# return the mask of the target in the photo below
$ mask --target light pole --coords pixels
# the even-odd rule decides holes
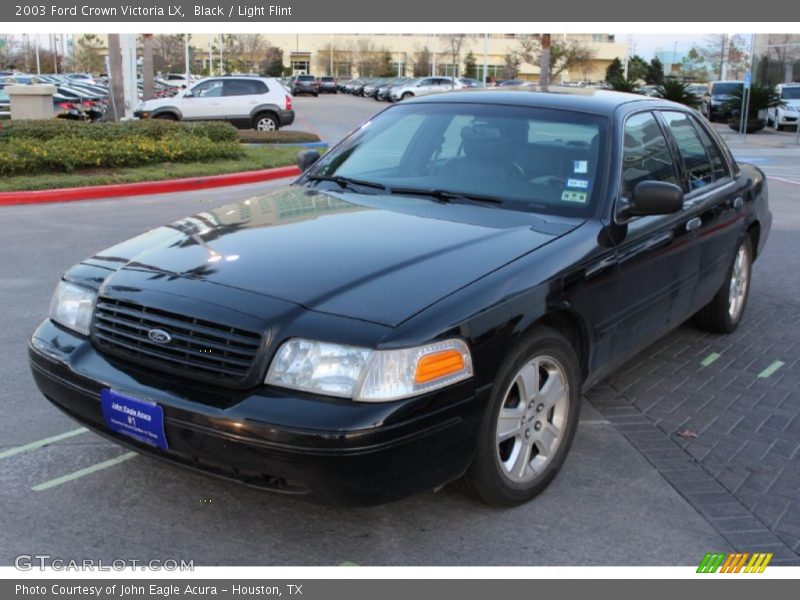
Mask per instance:
[[[482,77],[484,87],[486,86],[488,78],[488,33],[484,33],[484,42],[483,65],[483,79]]]
[[[190,54],[189,35],[187,32],[184,36],[185,69],[185,74],[186,84],[188,88],[190,78]]]

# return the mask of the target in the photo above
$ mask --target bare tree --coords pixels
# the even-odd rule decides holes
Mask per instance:
[[[265,41],[261,34],[234,34],[229,37],[231,56],[238,56],[238,70],[250,72],[256,70],[260,59],[269,43]]]
[[[506,53],[502,73],[502,79],[514,79],[518,76],[520,61],[519,56],[515,53]]]
[[[744,37],[740,35],[716,34],[707,36],[704,43],[698,50],[703,59],[711,66],[711,70],[716,74],[718,79],[728,78],[727,72],[729,68],[733,75],[744,70],[747,62]]]
[[[453,77],[459,77],[460,64],[461,60],[460,58],[463,47],[467,38],[467,34],[445,34],[441,36],[446,53],[451,57],[452,73]]]
[[[540,66],[540,85],[545,89],[549,86],[551,65],[551,34],[542,34],[541,39]]]
[[[521,61],[532,64],[540,64],[548,72],[540,75],[540,81],[543,76],[548,82],[554,80],[563,72],[573,69],[584,69],[595,57],[595,51],[580,40],[572,40],[552,39],[549,34],[545,34],[549,38],[549,59],[546,66],[542,62],[543,46],[543,36],[520,40],[517,53]]]
[[[183,33],[174,35],[158,35],[154,36],[153,43],[154,54],[153,58],[154,64],[154,69],[159,72],[179,72],[183,73],[185,70],[185,58],[184,54],[185,50]],[[190,55],[190,63],[192,58]]]

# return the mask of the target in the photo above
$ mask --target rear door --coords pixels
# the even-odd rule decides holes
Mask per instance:
[[[619,269],[618,310],[609,327],[615,328],[612,350],[615,359],[642,348],[688,316],[699,271],[699,249],[696,242],[698,223],[692,206],[686,206],[676,214],[636,217],[617,223],[610,228],[616,245]],[[656,115],[650,111],[628,115],[622,130],[622,160],[619,197],[630,198],[637,183],[654,180],[682,185],[683,178],[670,141]]]
[[[268,87],[263,81],[256,79],[226,79],[224,89],[224,103],[225,119],[239,126],[249,126],[252,112],[259,104],[263,103],[267,100]]]
[[[661,115],[675,142],[685,173],[685,206],[696,214],[698,221],[698,243],[700,251],[700,273],[693,297],[692,310],[699,309],[709,301],[724,283],[743,225],[746,183],[733,177],[732,170],[719,146],[703,125],[692,113],[680,111],[662,111]]]

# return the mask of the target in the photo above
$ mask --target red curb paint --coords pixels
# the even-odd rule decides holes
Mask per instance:
[[[9,192],[0,192],[0,206],[8,205],[62,202],[101,199],[140,195],[147,195],[196,190],[216,187],[246,184],[299,176],[301,172],[296,165],[278,168],[202,177],[186,178],[124,184],[118,184],[71,188],[63,188],[48,190]]]

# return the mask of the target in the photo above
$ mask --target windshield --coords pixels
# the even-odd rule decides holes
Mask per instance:
[[[743,87],[743,83],[720,83],[714,85],[712,95],[717,96],[731,95]]]
[[[795,87],[791,87],[783,88],[781,96],[783,99],[792,100],[800,99],[800,86]]]
[[[337,148],[323,157],[309,174],[313,178],[346,178],[372,183],[401,195],[409,190],[417,192],[430,191],[487,197],[499,200],[501,208],[574,216],[589,216],[593,211],[602,170],[598,162],[602,157],[598,150],[604,143],[607,125],[603,117],[567,111],[514,106],[459,103],[419,103],[395,106],[380,114],[352,134]]]

